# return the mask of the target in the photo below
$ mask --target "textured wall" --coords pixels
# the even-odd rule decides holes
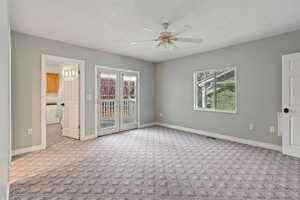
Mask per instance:
[[[300,51],[300,31],[251,42],[204,53],[160,63],[156,67],[156,117],[157,121],[176,125],[234,136],[268,143],[277,144],[281,144],[281,138],[269,132],[269,126],[277,126],[277,114],[281,109],[281,59],[282,55]],[[225,66],[237,66],[238,106],[238,114],[231,114],[211,112],[202,112],[193,110],[193,72],[200,69],[217,68],[227,67]],[[248,130],[249,123],[253,123],[254,127],[253,131]],[[163,113],[163,117],[159,117],[159,113]]]
[[[41,144],[40,113],[40,92],[41,82],[40,78],[41,68],[41,54],[46,54],[85,60],[86,64],[86,94],[94,95],[94,71],[96,64],[101,65],[120,68],[136,70],[141,71],[141,124],[149,123],[153,122],[155,118],[154,109],[154,81],[155,69],[153,64],[139,60],[127,57],[75,46],[56,41],[39,38],[15,32],[12,32],[12,104],[13,108],[12,113],[13,121],[12,128],[12,149],[18,149]],[[86,101],[86,131],[86,135],[94,134],[94,97],[92,101]],[[27,129],[33,128],[33,135],[27,135]]]

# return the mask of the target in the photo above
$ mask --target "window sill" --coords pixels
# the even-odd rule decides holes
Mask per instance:
[[[192,110],[196,111],[209,112],[225,113],[233,114],[237,114],[237,110],[229,111],[224,110],[212,109],[195,108]]]

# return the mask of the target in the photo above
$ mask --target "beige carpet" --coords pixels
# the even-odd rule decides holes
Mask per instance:
[[[159,127],[153,127],[138,130],[128,131],[113,135],[103,137],[90,141],[82,142],[74,140],[65,140],[51,146],[47,150],[24,155],[14,160],[11,167],[11,178],[10,199],[59,200],[73,199],[84,200],[93,200],[97,199],[108,200],[232,200],[287,199],[300,200],[300,159],[285,156],[278,152],[220,140],[214,140],[193,134]]]

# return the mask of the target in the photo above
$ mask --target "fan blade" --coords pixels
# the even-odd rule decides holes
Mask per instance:
[[[149,28],[145,27],[146,28],[142,29],[148,32],[150,32],[156,34],[160,34],[160,33]]]
[[[181,30],[177,31],[175,31],[173,35],[176,36],[181,34],[185,32],[190,29],[191,29],[191,27],[187,25],[185,25]]]
[[[141,43],[150,42],[154,42],[158,41],[155,39],[151,39],[153,40],[145,40],[135,41],[130,43],[131,45],[135,45]]]
[[[182,42],[197,43],[201,43],[203,40],[200,38],[176,38],[175,41]]]

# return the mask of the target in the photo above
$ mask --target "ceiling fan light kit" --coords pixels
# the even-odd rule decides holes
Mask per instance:
[[[183,30],[177,32],[175,31],[173,32],[168,30],[170,25],[168,22],[166,22],[161,24],[163,28],[163,31],[158,33],[148,28],[144,28],[145,31],[154,32],[152,33],[158,34],[157,38],[154,39],[137,41],[130,43],[133,45],[141,44],[149,42],[153,42],[154,43],[156,47],[171,50],[173,50],[177,48],[177,45],[175,45],[179,42],[190,43],[201,43],[203,39],[199,38],[191,38],[177,37],[177,35],[179,35],[185,32],[190,28],[189,26],[185,26]]]

